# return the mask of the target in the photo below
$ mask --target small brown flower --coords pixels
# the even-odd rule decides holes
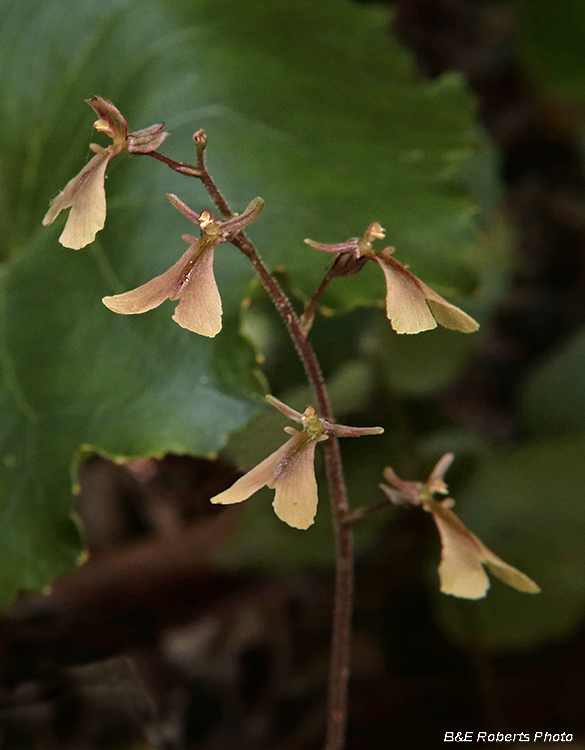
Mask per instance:
[[[216,221],[209,211],[204,211],[200,216],[190,209],[175,196],[169,196],[173,204],[202,230],[202,235],[199,239],[185,233],[182,238],[191,246],[169,270],[141,286],[125,293],[104,297],[102,301],[110,310],[122,314],[138,314],[156,308],[166,300],[180,300],[172,319],[184,328],[205,336],[214,337],[222,328],[222,305],[213,270],[214,251],[217,244],[229,241],[243,228],[258,218],[265,202],[259,198],[253,200],[242,214],[223,221]]]
[[[488,549],[461,521],[451,509],[455,502],[450,497],[440,501],[434,499],[434,493],[447,494],[447,489],[443,477],[453,459],[453,454],[445,454],[436,465],[426,483],[401,480],[389,466],[384,471],[384,477],[393,486],[379,485],[393,504],[421,505],[426,511],[431,513],[440,534],[442,549],[441,562],[439,566],[440,589],[443,593],[466,599],[479,599],[485,597],[491,584],[483,566],[505,583],[522,592],[535,594],[540,592],[538,585],[522,572],[505,562]]]
[[[164,124],[157,124],[133,133],[129,133],[127,121],[120,112],[110,101],[97,96],[87,101],[100,118],[93,124],[97,131],[106,133],[114,142],[106,148],[90,143],[90,148],[96,154],[85,166],[78,175],[70,180],[65,187],[53,200],[42,222],[44,226],[50,225],[57,217],[61,211],[69,208],[70,212],[64,229],[59,239],[63,246],[74,249],[80,249],[93,242],[97,232],[104,228],[106,215],[105,173],[108,163],[123,150],[135,153],[148,153],[156,150],[169,134],[163,130]]]
[[[302,431],[286,426],[285,431],[292,436],[286,443],[236,482],[227,490],[211,498],[211,503],[228,504],[242,502],[264,486],[275,489],[274,510],[278,517],[293,528],[306,529],[314,522],[318,502],[317,483],[315,478],[314,461],[316,443],[327,440],[330,435],[342,437],[381,434],[384,430],[378,427],[370,428],[356,428],[336,424],[320,418],[313,406],[307,406],[303,414],[292,409],[272,396],[266,396],[267,400],[287,416],[302,425]]]
[[[384,238],[385,234],[383,228],[377,222],[370,225],[362,238],[353,238],[342,243],[328,245],[308,240],[304,242],[323,252],[336,253],[339,258],[347,258],[352,260],[346,263],[352,274],[362,269],[355,264],[365,258],[378,262],[385,275],[387,288],[386,305],[387,315],[397,333],[406,333],[411,334],[435,328],[438,324],[446,328],[467,332],[473,332],[479,328],[478,323],[463,311],[448,302],[426,285],[407,268],[393,257],[394,248],[388,247],[380,251],[373,248],[371,240]]]

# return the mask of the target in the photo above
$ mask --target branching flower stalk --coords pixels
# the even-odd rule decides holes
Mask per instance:
[[[375,221],[362,236],[331,245],[305,239],[312,248],[335,256],[327,274],[300,318],[243,229],[259,217],[265,201],[256,197],[240,215],[233,213],[204,164],[207,137],[203,129],[195,133],[196,165],[175,161],[157,151],[169,134],[161,123],[133,132],[121,112],[108,100],[96,96],[87,101],[99,117],[94,127],[112,138],[111,146],[90,145],[96,155],[54,199],[42,223],[51,224],[62,210],[71,209],[59,242],[76,250],[92,242],[104,225],[106,215],[105,174],[108,163],[123,151],[138,155],[148,155],[182,175],[199,178],[223,218],[219,219],[206,209],[200,215],[172,194],[166,197],[198,228],[201,236],[183,235],[190,247],[166,272],[130,291],[102,298],[110,310],[125,315],[147,312],[167,300],[179,300],[173,318],[181,327],[212,338],[222,329],[222,305],[213,270],[214,250],[223,243],[232,243],[248,258],[284,321],[316,399],[317,409],[309,405],[302,414],[270,396],[270,403],[303,428],[286,427],[290,439],[225,491],[211,498],[212,503],[227,504],[241,502],[265,485],[275,490],[274,509],[280,519],[300,530],[312,525],[318,501],[314,466],[315,444],[323,443],[336,547],[336,564],[326,750],[343,750],[346,736],[354,578],[353,523],[392,504],[419,505],[432,515],[441,536],[442,554],[439,576],[443,593],[472,599],[484,597],[489,585],[484,566],[511,586],[527,593],[538,593],[539,587],[527,576],[492,553],[451,511],[452,499],[436,500],[433,495],[448,492],[442,477],[452,458],[449,453],[441,459],[426,483],[401,480],[388,466],[383,474],[387,483],[380,485],[387,501],[364,508],[349,510],[338,438],[381,434],[383,427],[352,428],[335,422],[318,359],[308,337],[320,297],[333,278],[357,274],[367,262],[375,262],[383,271],[387,287],[386,314],[398,334],[414,334],[440,326],[468,333],[478,330],[478,322],[437,294],[394,257],[394,248],[376,249],[372,241],[384,238],[385,230]]]
[[[354,583],[353,533],[351,524],[343,523],[349,508],[338,439],[332,435],[323,445],[326,474],[331,501],[336,553],[336,563],[331,653],[329,676],[329,699],[326,750],[340,750],[344,747],[346,734]],[[283,319],[315,396],[318,411],[321,417],[332,422],[334,418],[322,372],[316,355],[289,300],[245,233],[241,230],[231,241],[250,261],[276,308]],[[200,179],[214,203],[224,218],[231,218],[233,214],[223,196],[215,184],[205,165],[206,136],[203,131],[198,131],[194,137],[197,154],[196,166],[175,162],[153,151],[148,154],[161,161],[177,172]]]

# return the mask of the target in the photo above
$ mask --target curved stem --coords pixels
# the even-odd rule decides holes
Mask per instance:
[[[187,163],[178,162],[155,151],[151,152],[147,152],[139,155],[148,155],[162,162],[178,173],[188,176],[196,177],[200,177],[199,169]]]
[[[329,678],[329,709],[326,750],[340,750],[344,747],[347,721],[348,691],[350,671],[354,576],[353,533],[351,525],[344,522],[349,509],[338,439],[331,436],[323,445],[325,456],[325,467],[331,499],[336,548],[336,567],[331,656]],[[304,334],[290,302],[244,233],[240,231],[232,242],[248,257],[284,320],[315,395],[320,416],[333,421],[333,416],[321,370],[313,348]]]
[[[319,300],[332,279],[334,278],[334,274],[330,268],[319,286],[312,299],[305,309],[300,319],[300,325],[305,337],[307,337],[313,322]]]
[[[336,564],[331,656],[329,676],[329,709],[326,750],[344,750],[347,718],[354,578],[353,533],[351,524],[344,523],[349,510],[338,439],[332,436],[323,445],[327,479],[331,500],[336,549]],[[239,232],[232,241],[250,261],[284,321],[316,398],[319,415],[330,421],[334,419],[321,369],[315,353],[289,300],[259,255],[254,245],[243,232]],[[195,167],[174,161],[154,152],[150,154],[178,172],[199,178],[222,215],[227,219],[233,215],[225,199],[216,186],[205,165],[204,153],[206,142],[204,131],[199,131],[195,136],[197,152],[197,162]]]

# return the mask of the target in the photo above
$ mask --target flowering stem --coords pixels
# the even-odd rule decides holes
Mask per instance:
[[[320,298],[330,282],[335,276],[332,268],[330,268],[315,293],[311,301],[304,311],[300,319],[300,324],[305,336],[308,336],[311,327],[313,322],[318,302]]]
[[[198,176],[210,196],[224,218],[230,218],[233,214],[228,205],[226,200],[215,184],[205,165],[205,151],[207,143],[207,137],[204,130],[202,128],[194,134],[193,138],[196,149],[196,161],[198,172]]]
[[[340,750],[344,747],[347,721],[348,690],[350,671],[350,659],[354,577],[353,534],[351,524],[344,523],[348,510],[348,503],[338,439],[332,436],[323,444],[327,479],[331,498],[336,547],[336,568],[331,657],[329,677],[329,709],[326,750]],[[333,421],[333,416],[320,366],[312,347],[302,330],[299,321],[290,302],[244,233],[240,232],[232,241],[250,260],[286,325],[316,397],[318,411],[321,417]]]
[[[343,750],[345,743],[347,716],[354,578],[353,533],[351,524],[344,522],[348,512],[348,503],[338,439],[331,435],[323,444],[327,479],[330,493],[336,545],[336,567],[332,642],[329,678],[329,709],[326,750]],[[252,242],[240,231],[231,241],[250,261],[284,321],[316,398],[319,416],[332,422],[334,419],[321,369],[314,351],[289,300],[261,258]],[[198,131],[194,137],[197,154],[196,167],[174,161],[154,152],[150,154],[178,172],[199,178],[224,218],[233,216],[225,199],[216,186],[205,165],[204,153],[207,140],[203,131]],[[314,306],[330,279],[328,274],[313,300]]]
[[[367,506],[359,507],[349,512],[344,516],[343,523],[350,525],[375,514],[383,510],[387,510],[391,505],[387,499],[378,503]]]
[[[200,177],[199,170],[192,165],[185,163],[173,160],[155,151],[144,154],[154,158],[164,163],[175,171],[186,176]]]

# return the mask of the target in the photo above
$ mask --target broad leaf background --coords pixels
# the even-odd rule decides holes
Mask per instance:
[[[193,159],[191,133],[204,126],[210,138],[209,162],[215,176],[236,211],[258,194],[268,202],[265,214],[252,233],[270,266],[285,268],[292,288],[308,295],[323,273],[329,260],[301,244],[306,235],[330,242],[361,233],[374,218],[388,225],[393,242],[410,248],[416,265],[431,267],[446,285],[466,274],[457,257],[470,241],[470,206],[455,178],[458,165],[470,146],[471,103],[457,80],[445,80],[427,88],[414,81],[409,58],[385,35],[386,14],[378,9],[357,9],[342,1],[273,6],[256,0],[239,8],[228,2],[36,2],[2,2],[0,111],[3,123],[0,199],[2,210],[2,425],[0,600],[5,604],[19,589],[38,588],[72,566],[81,547],[72,519],[71,483],[82,450],[126,457],[170,452],[209,455],[221,448],[230,433],[245,425],[258,410],[263,387],[252,346],[238,333],[240,305],[252,277],[246,261],[228,247],[218,252],[217,275],[225,307],[225,330],[213,342],[190,334],[170,322],[170,306],[132,320],[113,315],[100,302],[102,296],[137,285],[165,269],[182,251],[181,234],[192,228],[163,198],[173,191],[199,210],[210,204],[199,185],[177,176],[146,157],[116,159],[108,173],[109,223],[93,246],[76,254],[56,243],[61,226],[44,229],[39,224],[51,198],[88,158],[93,114],[82,101],[97,93],[113,100],[136,129],[164,119],[173,135],[164,151],[176,159]],[[327,303],[340,307],[379,302],[383,294],[382,279],[366,273],[342,292],[336,288]],[[447,252],[453,264],[437,263],[440,252]]]
[[[0,605],[6,605],[20,590],[39,589],[74,567],[84,542],[73,516],[78,465],[90,451],[119,459],[173,453],[212,457],[220,450],[245,469],[284,440],[281,415],[269,413],[261,397],[269,389],[299,409],[310,399],[292,349],[245,259],[228,245],[217,249],[216,273],[224,305],[224,330],[212,341],[184,331],[171,321],[172,303],[139,317],[116,316],[101,305],[101,297],[133,288],[169,267],[186,248],[180,236],[193,228],[163,197],[172,191],[198,211],[212,206],[201,186],[147,157],[118,156],[107,169],[108,220],[94,244],[76,253],[57,244],[64,217],[47,229],[40,224],[49,202],[90,157],[89,142],[103,142],[92,128],[94,116],[83,100],[97,94],[115,101],[135,130],[164,120],[172,135],[160,150],[179,161],[193,161],[192,133],[204,127],[209,137],[208,166],[235,211],[260,194],[267,206],[249,234],[300,310],[326,272],[330,258],[302,244],[305,237],[333,243],[362,233],[371,221],[381,221],[400,261],[485,323],[509,276],[510,232],[496,208],[500,197],[496,157],[477,129],[474,100],[456,76],[421,83],[410,57],[390,35],[387,9],[340,0],[289,4],[252,0],[240,5],[224,0],[83,0],[0,0],[0,373]],[[568,633],[583,616],[585,597],[581,499],[584,393],[576,377],[585,356],[582,337],[544,364],[524,396],[530,438],[515,450],[494,450],[477,439],[446,427],[432,399],[455,379],[476,345],[476,338],[442,330],[413,337],[396,337],[383,314],[384,283],[378,268],[368,268],[359,275],[333,282],[323,300],[324,311],[337,317],[318,317],[313,334],[339,418],[386,427],[385,436],[344,442],[348,488],[355,505],[378,501],[381,467],[392,463],[406,478],[422,478],[442,451],[456,450],[465,469],[454,469],[453,491],[463,518],[490,548],[538,580],[545,593],[530,599],[495,583],[487,601],[471,604],[437,596],[438,612],[453,635],[463,638],[481,632],[487,648],[523,646]],[[286,527],[273,516],[267,492],[248,502],[240,532],[218,556],[222,564],[297,571],[332,563],[327,507],[322,507],[316,525],[304,534]],[[373,542],[390,520],[407,511],[397,510],[371,520],[358,531],[362,547]],[[429,587],[436,588],[437,549],[429,551]]]

